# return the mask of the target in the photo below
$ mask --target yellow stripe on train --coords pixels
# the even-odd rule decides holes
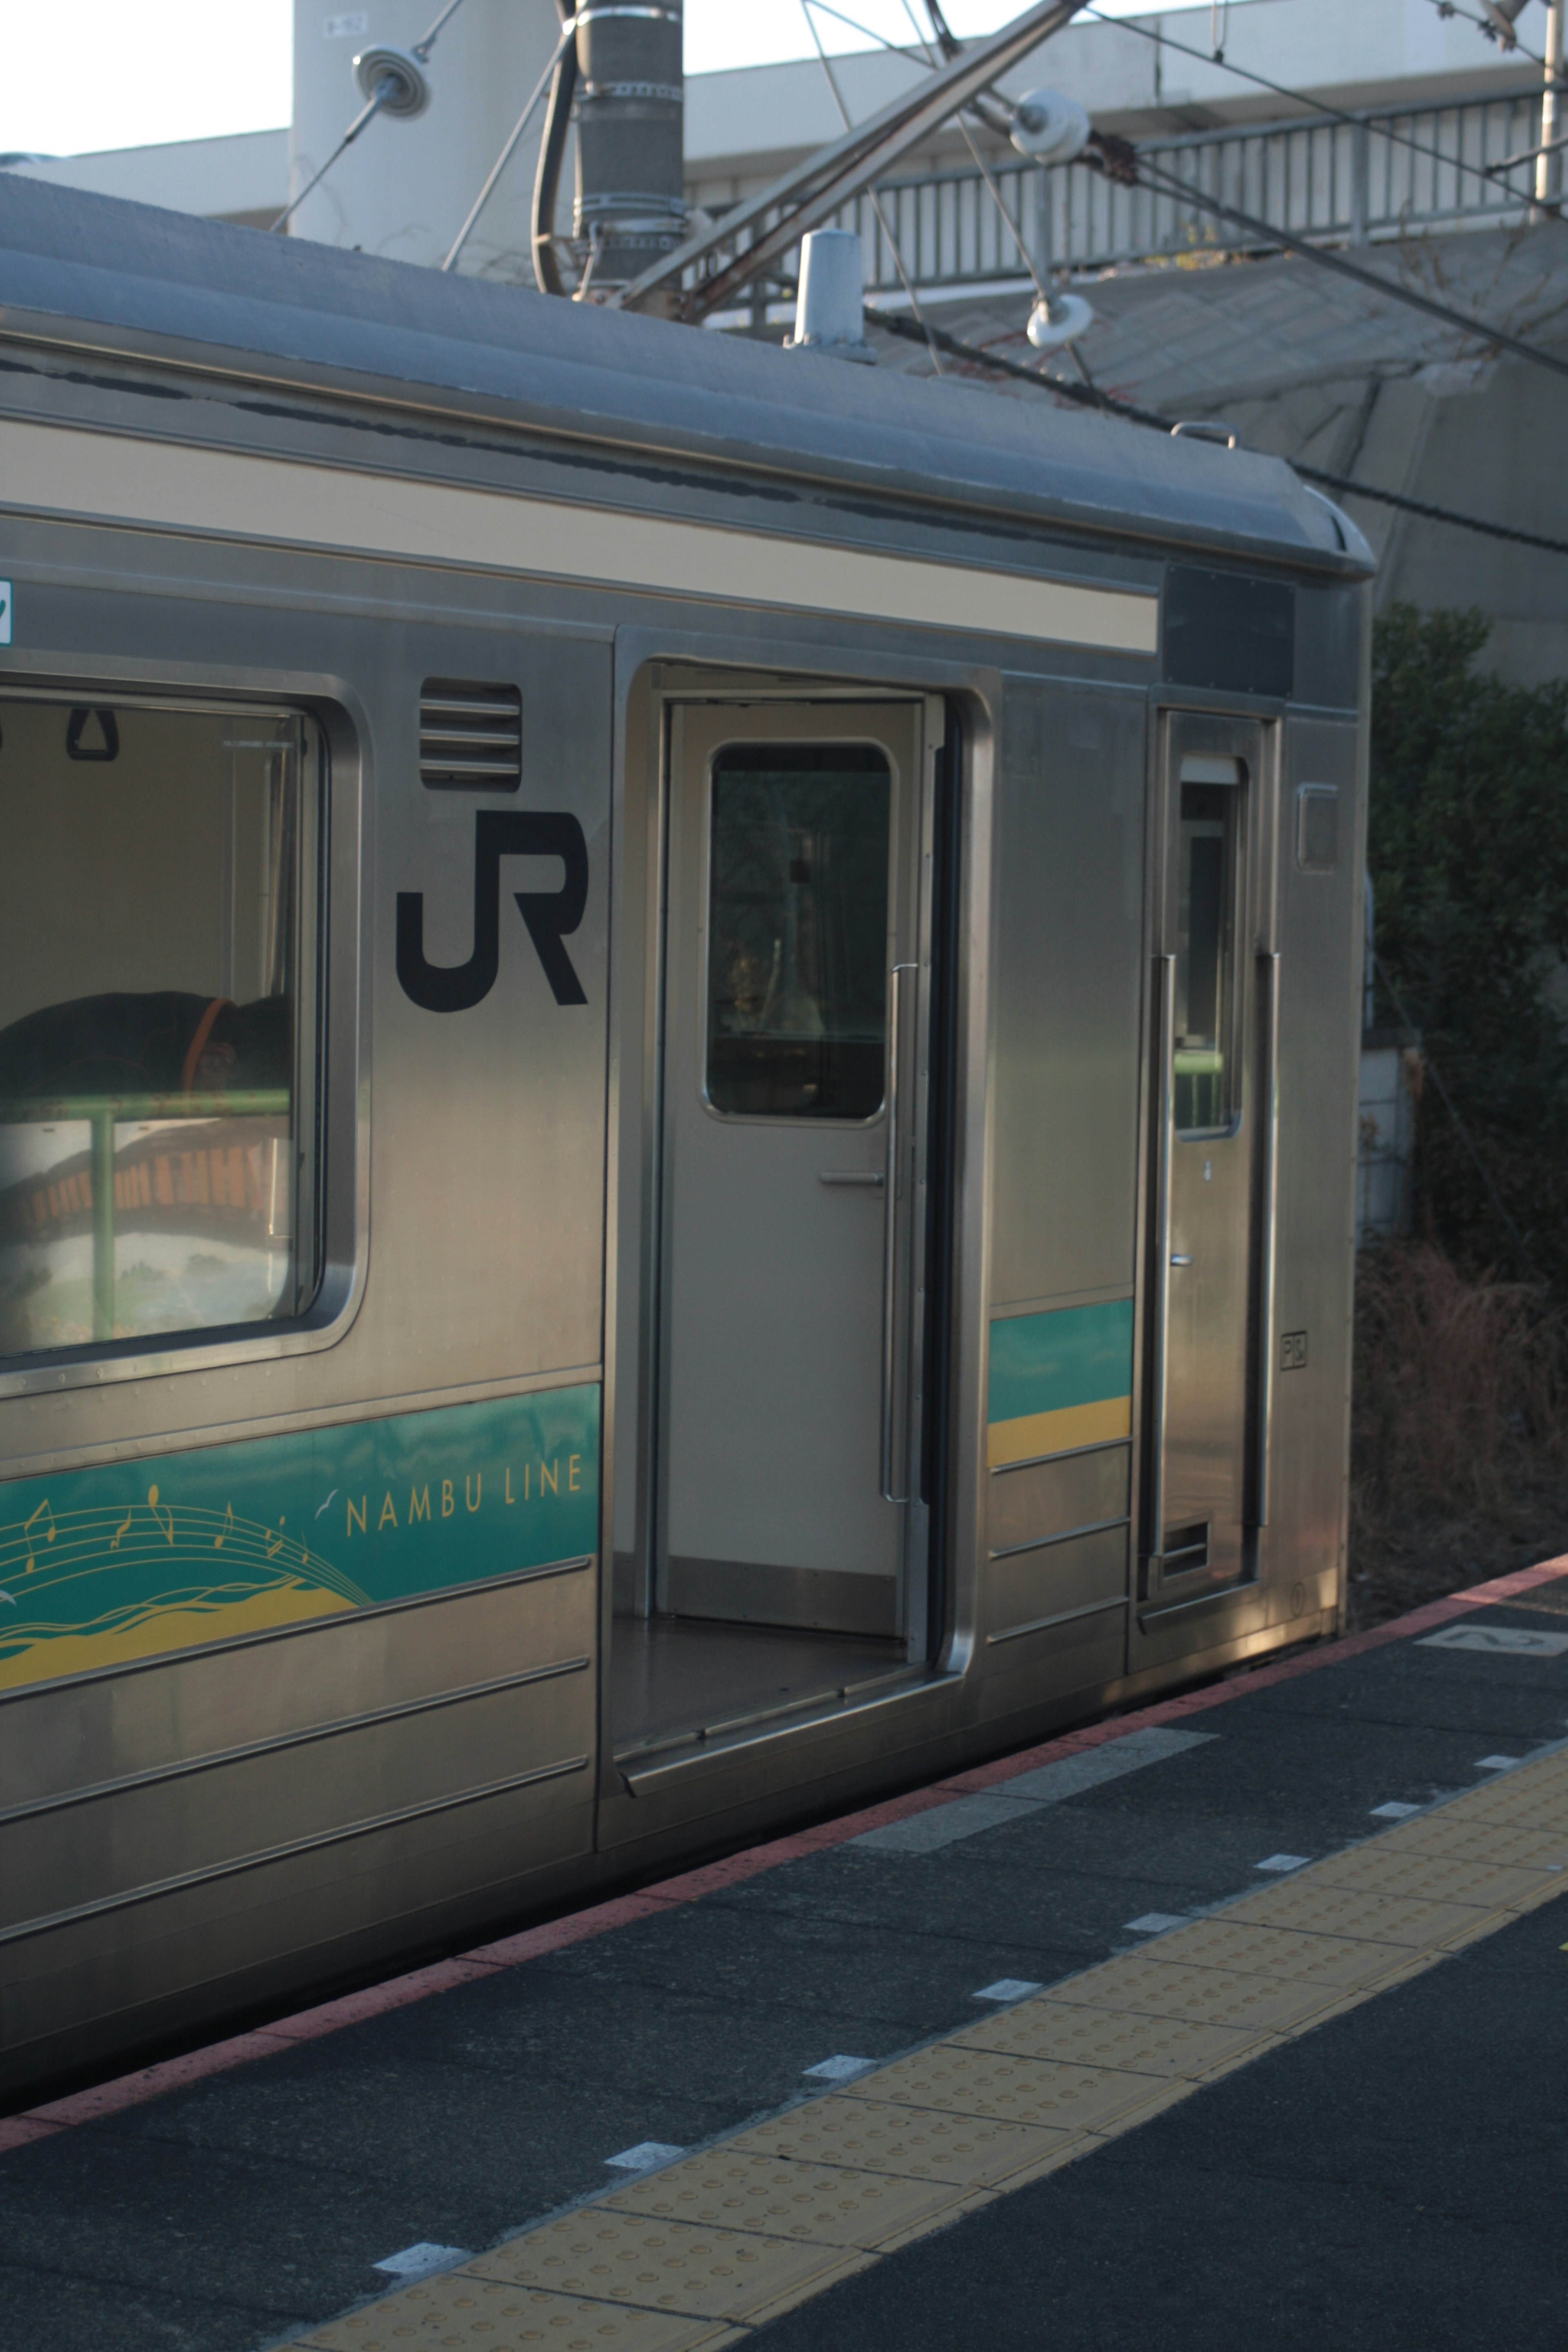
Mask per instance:
[[[987,1433],[987,1464],[992,1468],[1040,1456],[1131,1437],[1131,1397],[1126,1396],[1067,1407],[990,1424]]]

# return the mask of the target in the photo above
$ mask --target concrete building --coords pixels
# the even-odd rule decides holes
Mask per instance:
[[[1308,118],[1302,100],[1359,111],[1538,96],[1540,69],[1484,39],[1469,16],[1440,16],[1430,0],[1226,0],[1217,10],[1205,5],[1147,16],[1073,24],[1002,85],[1015,95],[1046,79],[1078,96],[1100,127],[1139,142]],[[466,0],[430,53],[431,108],[415,123],[375,122],[294,217],[293,233],[426,262],[444,256],[558,36],[552,0]],[[409,47],[429,28],[432,0],[380,0],[346,11],[295,0],[293,126],[231,138],[20,162],[12,167],[66,184],[258,225],[275,216],[324,160],[363,102],[351,75],[353,56],[374,41]],[[819,63],[809,59],[687,78],[688,198],[714,212],[757,189],[840,131],[842,118]],[[463,268],[527,277],[523,208],[537,152],[537,125],[521,142]],[[869,50],[834,59],[834,74],[851,117],[858,121],[922,76],[927,66],[913,51]],[[968,158],[962,133],[954,128],[900,167],[900,178],[917,178]],[[1226,66],[1245,68],[1299,95],[1293,101],[1239,79]],[[1226,63],[1210,54],[1217,29]]]

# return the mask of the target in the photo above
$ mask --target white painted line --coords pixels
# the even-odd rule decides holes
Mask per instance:
[[[1408,1818],[1422,1811],[1422,1807],[1416,1804],[1396,1801],[1389,1801],[1371,1810],[1371,1817],[1394,1821]]]
[[[417,2280],[443,2268],[471,2259],[468,2250],[421,2241],[371,2265],[375,2271],[405,2281]]]
[[[879,1827],[849,1841],[847,1850],[900,1854],[921,1854],[1020,1819],[1031,1811],[1077,1797],[1092,1789],[1183,1753],[1218,1736],[1152,1726],[1026,1772],[992,1789]]]
[[[646,2171],[680,2158],[687,2152],[683,2147],[647,2140],[605,2159],[607,2167],[637,2172]]]
[[[1479,1770],[1500,1771],[1510,1769],[1522,1759],[1516,1757],[1501,1754],[1491,1754],[1478,1760],[1475,1769]]]
[[[1143,1935],[1155,1935],[1190,1923],[1186,1916],[1152,1912],[1141,1916],[1125,1925],[1129,1931]]]
[[[1287,1853],[1278,1853],[1262,1860],[1254,1866],[1260,1872],[1283,1874],[1294,1871],[1305,1865],[1311,1858]]]
[[[878,2062],[871,2059],[844,2054],[837,2054],[803,2070],[805,2075],[822,2080],[838,2082],[851,2080],[873,2069]]]
[[[1043,1990],[1039,1982],[1005,1978],[975,1991],[972,1996],[973,2000],[1004,2003],[1015,2002]]]
[[[1559,1656],[1568,1651],[1568,1634],[1498,1625],[1466,1623],[1447,1628],[1430,1636],[1423,1637],[1415,1646],[1432,1646],[1510,1655]]]

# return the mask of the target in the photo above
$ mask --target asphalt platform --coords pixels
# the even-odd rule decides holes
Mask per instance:
[[[1568,1743],[1568,1560],[1287,1662],[724,1864],[461,1963],[126,2082],[0,2123],[0,2347],[21,2352],[249,2352],[287,2341],[624,2347],[754,2342],[758,2352],[931,2352],[1359,2347],[1563,2351],[1568,2323],[1568,1875],[1431,1955],[1185,2084],[1181,2094],[853,2259],[822,2263],[775,2316],[657,2319],[616,2301],[561,2303],[552,2327],[458,2321],[458,2265],[488,2251],[495,2279],[545,2216],[594,2224],[608,2194],[680,2181],[679,2158],[812,2125],[816,2104],[900,2080],[869,2072],[972,2029],[1046,1991],[1070,2004],[1086,1972],[1212,1917],[1362,1845],[1469,1820],[1469,1854],[1515,1835],[1486,1795]]]

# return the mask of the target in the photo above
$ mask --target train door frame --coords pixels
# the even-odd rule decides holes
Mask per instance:
[[[666,951],[661,977],[660,1223],[657,1282],[659,1374],[648,1401],[654,1507],[649,1601],[654,1614],[804,1626],[875,1617],[882,1633],[924,1660],[926,1531],[918,1493],[924,1289],[914,1261],[924,1257],[933,752],[940,748],[941,709],[920,695],[861,702],[817,698],[675,696],[667,702]],[[888,880],[876,922],[884,982],[880,1097],[873,1111],[846,1119],[718,1098],[714,1053],[746,1055],[746,1039],[710,1034],[720,981],[715,928],[720,788],[784,802],[822,800],[805,772],[751,782],[730,767],[779,748],[879,761],[888,783]],[[755,1345],[776,1349],[761,1421],[738,1406],[753,1347],[735,1348],[733,1288],[757,1280],[749,1246],[723,1271],[734,1242],[726,1213],[697,1215],[708,1238],[696,1273],[693,1193],[707,1191],[709,1212],[733,1206],[710,1189],[726,1164],[772,1230],[762,1258],[794,1253],[784,1286],[801,1299],[801,1316],[767,1314]],[[808,1023],[816,1013],[797,982],[817,965],[835,835],[802,834],[774,918],[773,974],[751,1018],[765,1022],[770,1002]],[[796,1521],[792,1535],[776,1527],[767,1549],[883,1559],[881,1572],[823,1570],[795,1565],[751,1569],[682,1558],[675,1529],[751,1554],[752,1514]],[[810,1320],[806,1289],[832,1328],[817,1359],[821,1382],[839,1386],[861,1342],[863,1382],[852,1379],[829,1410],[797,1355]],[[752,1455],[741,1525],[710,1491],[693,1457],[708,1460],[721,1483],[724,1454],[737,1440]],[[802,1512],[795,1476],[779,1483],[780,1420],[795,1420],[794,1462],[812,1499]],[[880,1291],[858,1318],[847,1304],[858,1279]],[[880,1430],[865,1399],[879,1352]],[[844,1477],[831,1495],[821,1487],[842,1447]],[[836,800],[846,813],[861,795],[839,782]],[[823,1073],[855,1046],[818,1054]],[[714,1339],[730,1370],[715,1382]],[[734,1073],[728,1092],[755,1084]]]
[[[1272,1410],[1272,1328],[1278,1243],[1279,1016],[1284,966],[1280,950],[1279,808],[1289,712],[1283,702],[1242,695],[1171,694],[1168,688],[1152,698],[1146,870],[1145,1139],[1140,1244],[1144,1292],[1138,1336],[1143,1404],[1136,1473],[1140,1500],[1138,1601],[1130,1660],[1131,1671],[1154,1662],[1149,1648],[1194,1647],[1194,1617],[1205,1621],[1205,1649],[1260,1629]],[[1241,762],[1240,845],[1234,881],[1238,1007],[1229,1045],[1237,1075],[1235,1138],[1247,1140],[1247,1237],[1238,1259],[1246,1289],[1242,1412],[1237,1442],[1240,1538],[1234,1558],[1166,1562],[1162,1538],[1169,1523],[1163,1449],[1166,1433],[1173,1157],[1183,1146],[1174,1126],[1173,1031],[1178,877],[1171,861],[1179,824],[1184,764],[1192,758]]]
[[[925,1273],[942,1310],[928,1318],[925,1494],[932,1530],[924,1647],[878,1691],[847,1695],[821,1714],[847,1727],[867,1709],[911,1721],[897,1741],[937,1734],[952,1691],[973,1658],[979,1496],[972,1437],[983,1425],[985,1224],[984,1192],[962,1173],[984,1164],[987,1108],[984,1078],[990,990],[987,965],[958,951],[989,906],[992,825],[990,775],[1000,679],[991,672],[934,660],[911,679],[907,663],[871,656],[834,671],[800,663],[797,648],[779,646],[766,668],[752,659],[724,667],[699,644],[678,647],[635,630],[618,636],[616,845],[613,878],[608,1237],[605,1287],[605,1553],[601,1623],[605,1670],[600,1745],[601,1845],[662,1830],[700,1802],[695,1782],[721,1763],[717,1743],[637,1772],[634,1812],[621,1815],[633,1781],[613,1725],[610,1672],[617,1619],[646,1604],[650,1498],[645,1402],[652,1380],[654,1250],[660,1208],[651,1114],[662,1081],[656,980],[664,958],[665,709],[675,701],[868,704],[923,702],[941,724],[929,727],[926,765],[942,818],[936,890],[943,923],[944,991],[934,1010],[942,1044],[933,1085],[941,1145],[928,1171],[942,1193],[927,1215],[935,1245]],[[820,1718],[795,1717],[788,1727],[758,1717],[725,1734],[732,1769],[736,1740],[752,1755],[743,1783],[759,1796],[796,1786],[806,1768],[798,1736]],[[661,1801],[647,1802],[657,1777]]]

